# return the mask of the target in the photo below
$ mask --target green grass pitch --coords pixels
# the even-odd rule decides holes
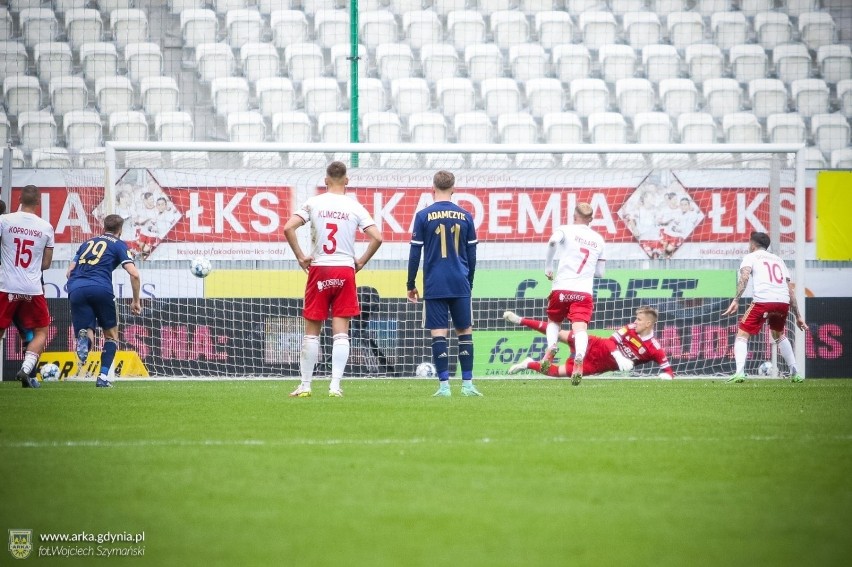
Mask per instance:
[[[382,566],[755,565],[849,565],[852,546],[852,380],[810,380],[803,384],[765,380],[728,385],[719,380],[587,380],[578,388],[564,381],[531,378],[519,380],[478,380],[484,398],[462,398],[456,379],[452,399],[431,398],[436,382],[423,380],[344,381],[345,399],[326,398],[327,382],[316,382],[312,399],[288,399],[296,381],[120,382],[112,390],[98,390],[90,383],[48,383],[39,391],[21,389],[19,383],[0,383],[0,565],[16,564],[6,542],[8,529],[32,529],[36,535],[51,532],[145,532],[144,557],[96,561],[91,558],[38,559],[38,540],[27,564]]]

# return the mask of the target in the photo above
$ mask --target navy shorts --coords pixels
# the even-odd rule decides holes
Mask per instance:
[[[76,333],[83,329],[94,329],[98,326],[105,330],[116,327],[118,323],[114,296],[113,292],[98,287],[85,287],[72,291],[69,295],[73,325]]]
[[[425,306],[425,320],[424,327],[428,329],[449,329],[449,317],[451,317],[453,322],[453,328],[458,329],[466,329],[472,326],[472,305],[470,296],[465,297],[451,298],[437,298],[424,300]]]

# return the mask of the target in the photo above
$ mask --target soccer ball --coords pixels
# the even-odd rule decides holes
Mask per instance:
[[[758,371],[759,376],[770,376],[772,372],[772,362],[766,361],[759,366]]]
[[[50,363],[42,365],[39,371],[41,375],[43,381],[54,381],[58,380],[60,372],[60,368],[56,364]]]
[[[205,278],[212,270],[212,264],[208,259],[201,257],[193,259],[191,262],[190,270],[193,275],[199,278]]]
[[[427,362],[423,362],[418,365],[415,372],[416,376],[421,377],[429,377],[427,378],[435,377],[437,373],[434,364]]]

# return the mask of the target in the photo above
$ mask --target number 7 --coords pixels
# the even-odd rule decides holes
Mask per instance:
[[[590,254],[590,250],[586,248],[581,247],[580,250],[581,252],[584,256],[582,261],[580,264],[579,268],[577,269],[577,273],[580,273],[585,265],[588,259]]]

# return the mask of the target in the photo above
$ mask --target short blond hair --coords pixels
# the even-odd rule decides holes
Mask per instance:
[[[636,315],[643,314],[648,315],[653,318],[653,322],[656,323],[658,319],[658,311],[654,308],[650,306],[640,306],[636,311]]]
[[[588,222],[592,219],[593,214],[593,210],[590,204],[585,202],[581,202],[576,205],[575,210],[575,215]]]
[[[450,171],[441,170],[436,173],[433,178],[433,184],[436,189],[447,191],[454,187],[455,179],[454,175]]]

